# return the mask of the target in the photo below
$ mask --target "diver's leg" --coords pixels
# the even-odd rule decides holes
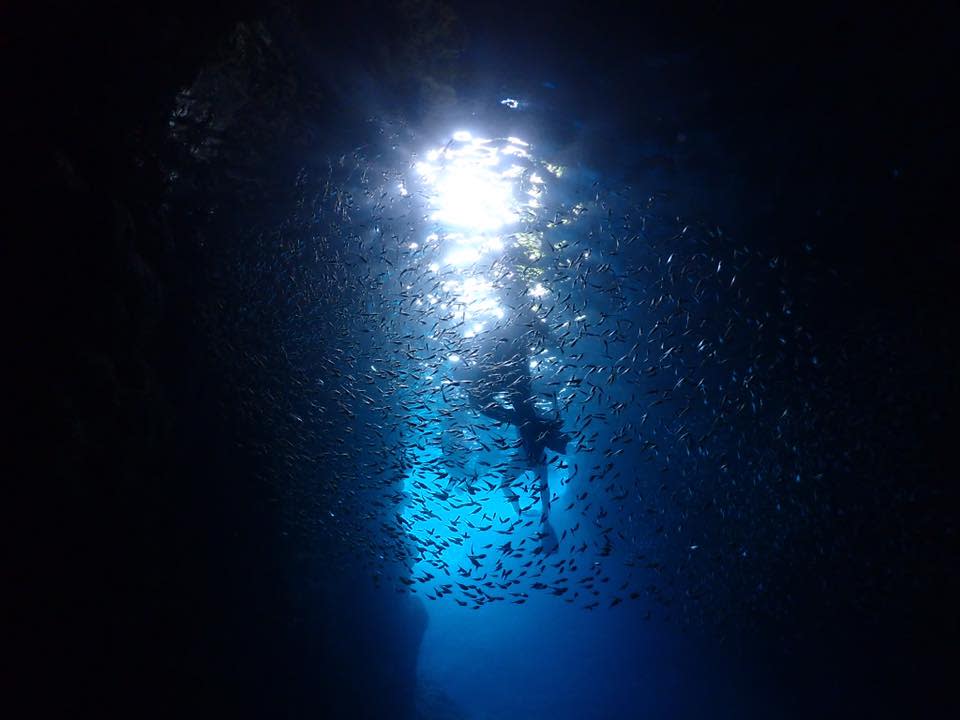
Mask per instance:
[[[532,394],[531,384],[528,376],[522,376],[510,386],[509,400],[515,411],[517,428],[526,449],[531,469],[535,469],[543,463],[542,452],[543,445],[539,438],[544,431],[543,419],[539,416],[536,406],[536,399]]]
[[[558,550],[559,544],[556,533],[550,522],[551,499],[548,478],[548,464],[546,460],[545,450],[556,431],[558,423],[543,417],[537,412],[536,399],[532,391],[532,384],[528,369],[524,367],[521,373],[509,386],[507,395],[516,417],[514,421],[526,452],[530,468],[534,473],[541,503],[541,526],[540,537],[544,552],[549,555]]]
[[[544,523],[548,522],[551,508],[550,491],[548,481],[547,465],[542,465],[534,469],[541,505],[541,519]]]
[[[506,498],[511,504],[518,516],[522,514],[520,503],[520,497],[513,488],[513,483],[507,474],[501,474],[500,487]]]
[[[544,552],[549,555],[557,551],[559,547],[559,542],[555,531],[550,521],[551,500],[548,479],[548,466],[545,462],[534,467],[541,505],[541,523],[540,538]]]

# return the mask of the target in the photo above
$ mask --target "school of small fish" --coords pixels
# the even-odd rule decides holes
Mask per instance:
[[[779,612],[767,570],[816,518],[831,461],[810,450],[817,419],[804,382],[830,361],[817,355],[814,339],[792,319],[792,299],[783,278],[784,263],[730,237],[721,228],[670,214],[668,199],[648,189],[606,185],[602,175],[552,164],[520,137],[479,137],[462,130],[436,144],[396,128],[381,133],[377,142],[301,171],[292,205],[219,252],[223,281],[208,312],[219,360],[235,383],[256,452],[269,460],[276,501],[290,517],[291,532],[334,538],[384,587],[477,610],[493,603],[524,604],[537,593],[592,611],[637,601],[665,616],[693,623],[737,607]],[[470,401],[471,368],[487,367],[498,338],[509,331],[528,339],[529,376],[542,413],[558,419],[571,440],[565,453],[547,452],[551,515],[560,546],[546,550],[542,541],[539,490],[512,425],[478,411]]]

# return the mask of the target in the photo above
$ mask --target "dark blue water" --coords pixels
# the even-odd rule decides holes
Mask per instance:
[[[724,664],[726,654],[710,644],[691,638],[660,622],[643,620],[640,613],[627,612],[616,616],[603,612],[585,614],[582,610],[543,599],[531,601],[523,614],[509,607],[491,609],[468,618],[445,608],[432,612],[419,659],[420,682],[443,689],[462,709],[476,717],[616,717],[635,712],[650,716],[671,715],[736,717],[745,711],[742,669]],[[762,707],[760,699],[755,697],[749,702]]]

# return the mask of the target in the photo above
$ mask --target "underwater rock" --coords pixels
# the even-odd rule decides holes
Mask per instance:
[[[421,677],[417,684],[416,709],[415,720],[470,720],[470,716],[440,687]]]

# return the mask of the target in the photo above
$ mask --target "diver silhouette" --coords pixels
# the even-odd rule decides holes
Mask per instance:
[[[549,554],[558,547],[556,535],[550,523],[550,497],[546,449],[565,455],[570,438],[562,429],[560,418],[542,415],[537,408],[537,396],[534,391],[530,357],[552,340],[549,328],[530,309],[525,290],[520,293],[515,284],[507,288],[508,313],[492,328],[477,334],[476,349],[460,374],[468,379],[467,392],[471,406],[484,415],[498,422],[511,425],[516,428],[529,467],[535,474],[541,505],[541,537],[545,551]],[[521,513],[519,498],[513,490],[511,478],[503,477],[501,488],[517,512]]]

